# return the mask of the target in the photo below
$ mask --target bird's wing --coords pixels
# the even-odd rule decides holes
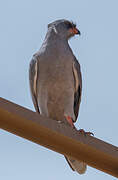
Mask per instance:
[[[82,86],[82,79],[80,65],[76,58],[74,58],[73,67],[73,71],[75,84],[75,88],[74,99],[74,113],[76,118],[75,119],[76,122],[77,118],[79,111],[80,104],[81,100]]]
[[[30,89],[33,102],[34,106],[36,110],[36,111],[40,113],[37,100],[37,82],[38,68],[38,60],[34,55],[30,63],[29,71],[29,75]]]
[[[77,118],[79,111],[80,103],[81,99],[82,87],[82,82],[81,71],[79,62],[77,61],[75,57],[74,56],[73,69],[74,78],[75,84],[74,82],[75,86],[74,101],[74,108],[75,118],[76,116],[75,122],[77,119]],[[68,163],[72,170],[78,172],[80,174],[81,174],[85,173],[87,166],[84,162],[76,160],[75,160],[72,158],[68,156],[65,157]]]

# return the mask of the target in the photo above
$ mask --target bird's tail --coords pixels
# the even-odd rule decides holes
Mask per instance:
[[[75,160],[72,158],[68,156],[65,156],[66,159],[68,163],[72,170],[78,172],[80,174],[84,174],[87,168],[87,166],[84,162]]]

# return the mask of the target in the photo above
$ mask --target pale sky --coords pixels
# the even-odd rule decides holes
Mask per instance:
[[[13,102],[30,109],[34,110],[30,95],[28,74],[29,64],[33,54],[40,48],[47,30],[47,24],[58,19],[64,19],[73,20],[77,25],[81,32],[81,37],[77,36],[70,40],[70,44],[73,50],[75,55],[81,64],[83,85],[82,100],[79,117],[75,127],[82,128],[88,131],[92,131],[95,135],[95,137],[99,138],[116,146],[118,146],[117,134],[118,120],[118,0],[101,0],[97,1],[93,0],[87,0],[65,1],[61,0],[57,1],[24,0],[5,0],[0,2],[0,96]],[[94,180],[115,180],[116,178],[90,167],[84,175],[79,175],[70,169],[63,156],[36,144],[2,130],[0,130],[0,180],[22,180],[20,179],[36,180],[42,179],[55,180],[65,179],[72,180],[86,180],[90,179]]]

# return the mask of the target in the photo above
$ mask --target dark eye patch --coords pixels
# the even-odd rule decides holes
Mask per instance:
[[[76,23],[72,22],[71,23],[74,28],[76,28]]]
[[[76,24],[72,22],[66,22],[66,26],[68,29],[73,28],[77,27],[76,26]]]
[[[67,23],[66,25],[68,29],[72,28],[73,27],[71,23]]]

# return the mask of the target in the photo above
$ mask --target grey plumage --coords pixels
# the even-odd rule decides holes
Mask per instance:
[[[76,34],[80,34],[79,30],[77,30],[75,24],[66,20],[58,20],[48,25],[48,31],[46,35],[45,39],[40,49],[33,57],[30,64],[29,75],[30,83],[30,87],[32,98],[36,111],[46,116],[58,121],[62,121],[67,125],[69,124],[63,116],[70,116],[74,122],[76,122],[78,115],[80,105],[82,88],[82,82],[80,66],[79,62],[76,59],[68,43],[68,39]],[[86,168],[86,164],[85,163],[74,160],[70,157],[66,157],[67,160],[71,168],[81,174],[85,172]],[[71,29],[74,31],[69,31]]]

